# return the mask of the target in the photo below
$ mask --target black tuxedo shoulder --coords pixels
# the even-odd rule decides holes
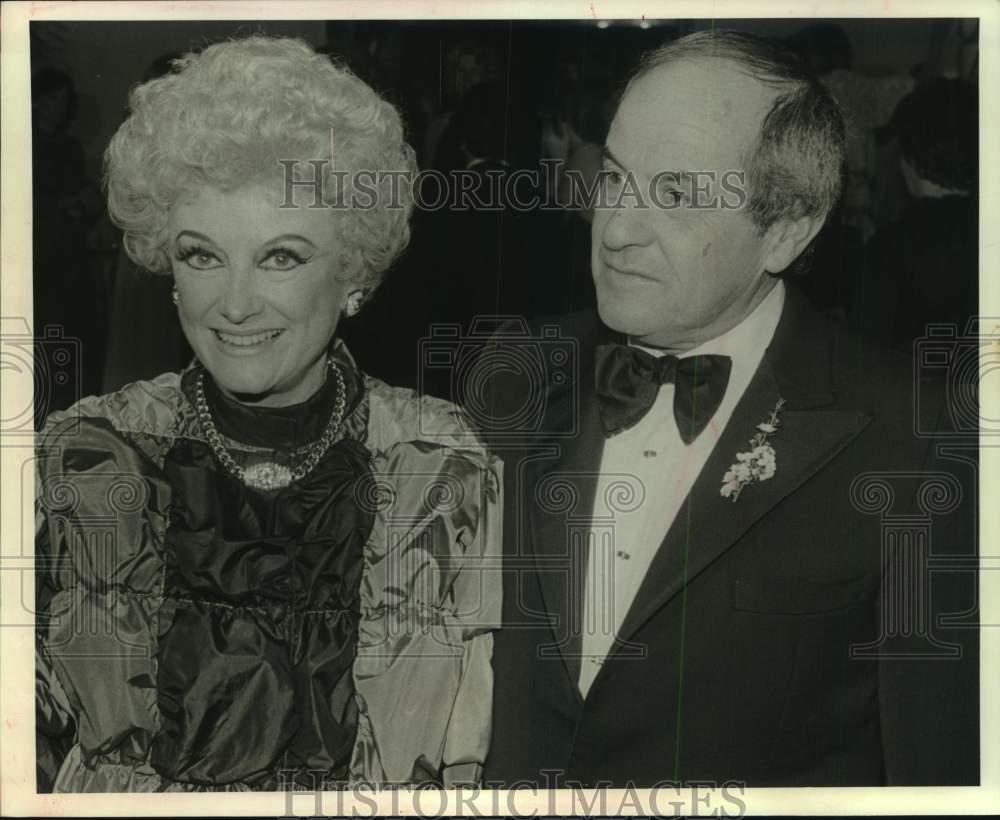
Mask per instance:
[[[877,425],[887,421],[902,425],[912,432],[915,425],[924,430],[934,428],[942,412],[946,398],[944,368],[922,368],[917,359],[858,333],[842,321],[836,321],[822,314],[793,283],[787,283],[785,303],[780,321],[768,351],[768,361],[773,367],[784,391],[801,399],[813,407],[829,406],[867,412]]]
[[[946,368],[928,367],[922,365],[919,355],[912,355],[884,346],[879,342],[847,328],[845,324],[837,323],[832,326],[832,383],[838,402],[867,410],[876,424],[888,421],[903,424],[912,433],[939,429],[948,406],[948,385]]]
[[[556,395],[568,391],[581,391],[591,369],[596,345],[615,336],[604,326],[593,309],[566,314],[540,315],[528,318],[518,317],[502,323],[477,352],[478,359],[470,370],[477,376],[464,382],[475,389],[475,394],[465,393],[459,397],[460,404],[483,408],[478,414],[485,432],[498,432],[501,426],[509,431],[508,421],[525,415],[526,431],[532,435],[538,431],[530,410],[546,407]],[[497,429],[489,429],[494,422]]]
[[[768,361],[774,368],[782,395],[802,399],[806,405],[864,411],[870,415],[876,430],[889,426],[896,432],[910,431],[909,442],[915,443],[914,430],[936,430],[947,407],[946,368],[922,368],[914,357],[887,347],[850,329],[846,322],[834,321],[817,310],[792,282],[788,282],[781,319],[768,350]],[[492,337],[488,351],[499,366],[483,368],[482,384],[497,417],[508,418],[534,400],[546,401],[574,385],[582,400],[588,400],[595,350],[600,343],[625,341],[625,336],[605,326],[594,308],[570,313],[541,315],[504,324]],[[546,364],[546,353],[557,348],[568,357],[567,373],[575,377],[569,381],[555,377],[555,371]],[[514,362],[534,356],[541,364],[530,377]],[[894,447],[905,446],[907,440],[894,437]]]
[[[592,309],[585,309],[571,313],[542,315],[534,317],[528,322],[536,332],[545,326],[557,325],[565,336],[581,340],[590,339],[601,334],[610,332],[602,323],[596,310]]]
[[[911,417],[919,413],[921,427],[933,426],[943,410],[946,400],[946,386],[942,368],[936,369],[920,368],[913,357],[856,332],[844,321],[833,320],[816,309],[793,283],[787,286],[786,308],[782,323],[792,331],[774,339],[774,345],[792,347],[802,355],[791,372],[810,370],[829,380],[836,403],[870,410],[876,419]],[[590,309],[566,314],[537,316],[528,321],[529,334],[536,338],[544,335],[546,328],[558,328],[559,338],[574,341],[581,371],[585,373],[592,363],[596,345],[611,341],[624,342],[625,335],[608,328],[601,320],[596,310]]]

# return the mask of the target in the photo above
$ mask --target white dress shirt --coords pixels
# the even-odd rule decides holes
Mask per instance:
[[[733,360],[724,398],[706,427],[689,446],[682,441],[673,414],[674,384],[662,385],[650,410],[636,425],[604,441],[589,541],[585,594],[579,687],[585,698],[653,558],[758,367],[777,326],[784,301],[784,285],[779,281],[751,314],[729,331],[684,353],[683,357],[706,354],[726,355]],[[636,345],[655,356],[667,355],[668,351]],[[748,425],[748,439],[753,433],[752,425]]]

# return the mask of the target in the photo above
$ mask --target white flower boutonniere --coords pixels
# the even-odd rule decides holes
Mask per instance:
[[[720,494],[735,502],[744,488],[750,484],[769,479],[776,473],[776,453],[768,440],[777,430],[780,425],[779,414],[786,400],[779,398],[767,421],[757,424],[758,433],[750,440],[752,451],[737,453],[737,460],[724,475]]]

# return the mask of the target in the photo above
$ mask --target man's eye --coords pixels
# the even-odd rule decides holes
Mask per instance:
[[[261,262],[261,267],[267,269],[283,271],[293,269],[306,261],[302,256],[288,249],[278,248],[271,251],[267,254]]]
[[[660,189],[660,194],[659,198],[662,205],[667,206],[678,206],[684,204],[687,200],[686,193],[682,190],[672,187],[665,187]]]
[[[606,168],[601,172],[604,178],[605,184],[616,186],[620,186],[624,184],[625,180],[624,174],[619,170],[612,168]]]

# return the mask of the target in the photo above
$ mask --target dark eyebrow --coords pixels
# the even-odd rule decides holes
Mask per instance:
[[[679,171],[664,171],[663,176],[676,184],[683,182],[697,181],[696,175],[691,172],[677,170]],[[601,148],[602,159],[608,160],[624,170],[627,170],[623,162],[617,158],[606,145]]]
[[[262,244],[269,245],[291,240],[303,242],[314,248],[317,246],[311,240],[303,236],[296,234],[284,234],[269,240]],[[191,230],[184,230],[177,235],[177,239],[184,237],[188,237],[215,245],[215,241],[209,237],[199,232]]]
[[[626,166],[616,157],[606,145],[604,145],[601,150],[602,160],[608,160],[622,169],[626,171]]]
[[[190,237],[211,244],[217,244],[209,237],[194,230],[184,230],[179,233],[176,238],[179,239],[182,237]]]
[[[687,171],[667,171],[663,173],[663,177],[676,184],[683,182],[697,181],[695,174]]]
[[[271,239],[264,243],[266,245],[272,245],[281,242],[290,240],[303,242],[315,248],[316,246],[314,242],[306,237],[296,234],[284,234]]]

